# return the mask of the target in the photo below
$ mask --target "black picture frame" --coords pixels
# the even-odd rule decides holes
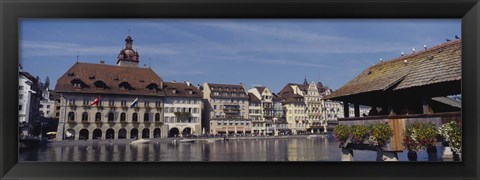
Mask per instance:
[[[480,27],[480,4],[478,0],[305,0],[298,1],[288,0],[246,0],[242,1],[230,0],[182,0],[178,1],[168,0],[157,1],[149,0],[138,1],[76,0],[41,0],[37,1],[25,0],[0,0],[1,33],[0,92],[0,179],[156,179],[330,179],[480,179],[479,155],[480,151],[479,130],[479,113]],[[277,162],[161,162],[157,163],[143,162],[18,162],[18,125],[17,121],[18,93],[17,85],[18,81],[18,26],[19,18],[462,18],[462,93],[464,97],[462,103],[462,114],[464,121],[463,133],[464,141],[463,145],[462,162],[419,162],[415,163],[407,162],[384,163],[370,162]]]

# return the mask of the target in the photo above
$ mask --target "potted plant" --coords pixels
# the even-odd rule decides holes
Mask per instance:
[[[421,145],[418,142],[416,138],[416,134],[414,132],[414,124],[408,124],[404,133],[403,143],[405,147],[405,148],[408,151],[407,156],[410,161],[417,161],[417,151],[421,149]]]
[[[434,123],[430,122],[422,123],[418,122],[414,122],[414,123],[407,125],[404,138],[404,145],[406,145],[406,148],[412,151],[408,151],[411,153],[422,149],[427,150],[427,151],[431,157],[435,156],[436,150],[436,140],[437,130]]]
[[[334,127],[333,134],[336,140],[340,142],[340,147],[343,147],[345,143],[346,143],[350,136],[350,128],[346,125],[338,125]]]
[[[462,137],[461,133],[462,131],[461,124],[458,123],[454,121],[451,121],[451,122],[444,124],[438,129],[438,133],[444,140],[447,146],[453,151],[454,155],[458,155],[461,154],[462,150]]]
[[[351,140],[353,143],[358,144],[363,143],[366,138],[367,140],[367,138],[369,134],[369,129],[364,125],[352,125],[350,128]]]
[[[391,136],[393,135],[393,131],[389,124],[387,123],[380,123],[376,124],[373,124],[369,126],[370,133],[369,140],[372,145],[382,147],[386,145],[390,140]]]

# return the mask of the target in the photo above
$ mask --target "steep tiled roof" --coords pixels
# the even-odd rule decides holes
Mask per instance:
[[[164,96],[162,88],[163,83],[161,78],[152,70],[149,68],[129,67],[103,64],[85,63],[77,62],[58,79],[56,84],[55,91],[59,93],[72,92],[102,94],[114,94],[137,95]],[[130,90],[127,90],[120,88],[119,84],[126,84],[130,86]],[[73,82],[78,82],[82,84],[82,88],[74,87]],[[103,83],[105,88],[97,88],[97,85],[102,85]],[[152,90],[148,88],[149,86]]]
[[[461,40],[454,40],[425,50],[391,60],[379,63],[371,66],[357,76],[346,84],[326,97],[326,99],[334,98],[375,91],[384,91],[390,88],[394,91],[398,90],[450,81],[457,81],[461,80]]]
[[[182,83],[164,82],[164,86],[163,86],[165,94],[168,97],[190,97],[201,98],[202,96],[201,92],[197,87],[190,85],[190,86],[185,83]]]
[[[248,93],[249,99],[250,102],[259,103],[261,103],[261,100],[252,93]]]
[[[248,95],[245,90],[243,86],[244,85],[226,84],[218,84],[208,83],[208,87],[209,86],[212,93],[209,95],[213,98],[228,98],[245,99],[249,99]],[[219,94],[220,95],[215,95],[214,92],[218,92]],[[243,93],[243,97],[242,95]]]
[[[303,96],[299,95],[300,94],[295,94],[293,88],[290,86],[295,85],[299,86],[299,88],[303,88],[304,85],[291,83],[286,84],[278,94],[278,97],[281,99],[283,104],[293,103],[304,104],[303,100]]]

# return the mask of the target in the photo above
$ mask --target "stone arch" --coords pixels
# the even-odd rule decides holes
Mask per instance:
[[[79,132],[79,140],[88,140],[89,138],[89,133],[88,129],[81,129]]]
[[[107,129],[106,132],[105,139],[114,139],[115,135],[115,130],[111,128]]]
[[[135,128],[131,129],[130,138],[131,139],[139,137],[138,136],[138,129]]]
[[[93,129],[92,139],[97,139],[102,138],[102,130],[98,128],[94,130]]]
[[[149,136],[150,132],[150,129],[148,128],[144,128],[142,131],[142,138],[150,138],[150,134]]]
[[[153,138],[160,138],[161,136],[161,129],[159,128],[155,128],[153,132]]]
[[[118,132],[118,139],[126,139],[127,137],[127,130],[125,128],[121,128]]]
[[[192,129],[193,128],[187,127],[183,129],[182,134],[184,136],[191,135],[192,133]]]
[[[174,127],[175,128],[170,129],[169,133],[169,137],[173,137],[178,136],[180,132],[178,128]]]

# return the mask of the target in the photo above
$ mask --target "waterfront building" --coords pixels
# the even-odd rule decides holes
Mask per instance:
[[[277,135],[280,133],[286,134],[286,133],[290,132],[290,129],[288,128],[288,124],[286,121],[285,116],[285,112],[284,108],[282,104],[282,100],[277,94],[273,93],[272,94],[273,112],[274,118],[273,116],[274,125],[273,123],[274,129],[274,134]]]
[[[273,96],[271,91],[266,87],[255,87],[248,90],[249,96],[253,96],[254,98],[259,100],[259,106],[260,118],[255,120],[251,117],[252,119],[253,128],[254,132],[257,131],[256,133],[266,135],[273,135],[274,129],[272,125],[273,125],[273,119],[274,115],[273,106]]]
[[[139,54],[132,49],[133,40],[129,35],[125,40],[125,48],[121,50],[118,56],[117,65],[109,65],[102,61],[99,63],[89,63],[77,62],[62,75],[57,81],[55,91],[61,95],[60,100],[61,105],[60,110],[59,123],[57,133],[57,140],[68,139],[80,140],[81,139],[97,139],[101,138],[112,139],[141,138],[166,137],[168,132],[167,126],[163,122],[163,107],[165,95],[163,88],[163,80],[151,69],[147,67],[138,67],[139,59]]]
[[[40,102],[42,98],[42,93],[39,87],[39,83],[30,73],[26,72],[19,66],[19,83],[18,87],[19,95],[19,103],[18,108],[19,112],[18,114],[19,128],[22,135],[29,135],[29,130],[31,124],[38,120],[37,118],[40,116],[39,109]]]
[[[288,128],[292,131],[292,134],[306,133],[307,129],[309,126],[308,122],[306,119],[306,115],[305,111],[306,107],[305,100],[304,101],[305,91],[302,89],[306,89],[304,84],[299,84],[289,83],[279,92],[279,96],[282,100],[282,104],[284,107],[286,115],[285,116],[288,124]]]
[[[303,87],[305,98],[304,96],[305,106],[306,106],[305,111],[306,119],[309,125],[310,132],[320,132],[320,128],[327,122],[321,122],[322,116],[323,105],[319,91],[316,84],[312,81],[312,82],[308,84],[306,78],[304,81]]]
[[[210,134],[250,134],[252,131],[252,126],[251,119],[249,119],[249,97],[243,85],[243,84],[236,85],[232,84],[214,84],[205,82],[203,85],[204,113],[204,117],[203,121],[204,126]]]
[[[265,123],[263,120],[262,116],[261,100],[256,96],[252,93],[248,93],[249,97],[249,118],[251,119],[252,123],[252,128],[253,134],[262,134],[262,136],[265,132]]]
[[[180,83],[173,81],[171,82],[164,82],[165,101],[164,104],[164,117],[165,123],[168,127],[169,133],[169,137],[196,135],[206,134],[205,133],[201,126],[202,108],[202,98],[203,96],[200,90],[189,82]]]

